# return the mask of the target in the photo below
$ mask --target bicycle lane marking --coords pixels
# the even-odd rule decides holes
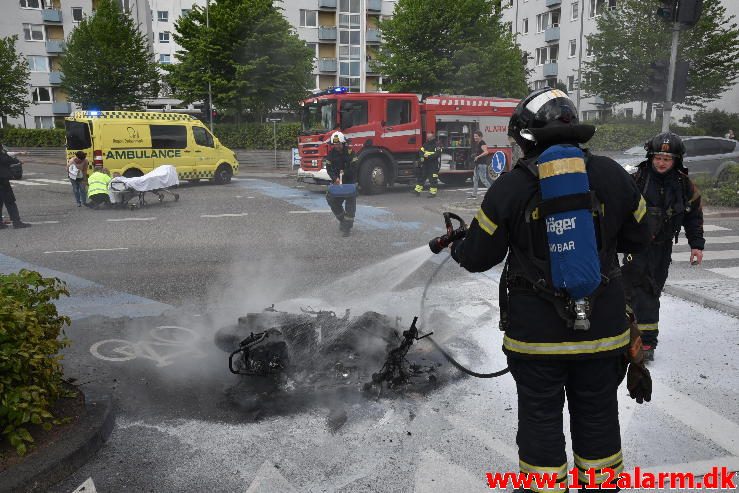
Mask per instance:
[[[54,302],[59,312],[75,320],[97,315],[115,318],[126,316],[133,317],[159,316],[174,306],[135,295],[115,290],[89,280],[74,275],[35,265],[13,257],[0,253],[0,273],[7,274],[15,273],[22,269],[36,271],[47,277],[57,277],[66,282],[70,296],[61,298]]]
[[[127,362],[139,358],[154,361],[159,368],[171,365],[180,356],[187,355],[191,358],[198,358],[206,356],[196,345],[201,337],[194,331],[183,326],[158,326],[149,330],[149,336],[136,342],[123,339],[107,339],[96,342],[90,346],[89,351],[97,359],[112,362]],[[183,341],[175,337],[163,337],[157,332],[163,329],[182,331],[188,334]]]

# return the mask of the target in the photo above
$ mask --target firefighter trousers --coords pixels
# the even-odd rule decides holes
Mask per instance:
[[[439,163],[433,160],[425,160],[419,169],[417,175],[417,182],[414,191],[417,193],[421,193],[424,189],[425,182],[429,180],[429,191],[431,195],[436,195],[438,191],[438,179]]]
[[[623,354],[601,358],[568,360],[543,360],[508,358],[508,365],[516,384],[518,397],[518,428],[516,440],[519,450],[519,466],[522,473],[556,473],[559,482],[566,484],[568,480],[568,466],[563,429],[563,408],[566,395],[570,416],[571,440],[575,465],[578,469],[578,479],[581,484],[589,482],[588,469],[594,469],[598,485],[609,477],[600,470],[606,468],[613,469],[617,477],[623,469],[618,412],[617,390],[626,373],[626,364]]]
[[[622,271],[627,299],[634,312],[638,326],[642,333],[642,341],[643,345],[655,348],[658,342],[659,324],[660,296],[668,276],[672,250],[672,243],[668,240],[652,243],[645,252],[625,257]]]
[[[339,222],[341,231],[347,231],[352,229],[356,211],[356,196],[344,197],[338,197],[327,194],[326,199],[333,213]]]

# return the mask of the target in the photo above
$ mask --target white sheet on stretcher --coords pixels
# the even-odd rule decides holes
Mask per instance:
[[[129,178],[123,177],[116,177],[111,180],[110,185],[110,190],[114,191],[135,190],[133,191],[143,192],[167,188],[178,185],[179,181],[176,169],[173,165],[162,165],[149,172],[142,176]]]

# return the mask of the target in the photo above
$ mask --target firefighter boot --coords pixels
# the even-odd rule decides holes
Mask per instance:
[[[419,185],[417,184],[414,189],[413,192],[416,196],[420,196],[422,191],[423,191],[423,185]]]
[[[642,346],[642,350],[644,357],[644,361],[646,362],[650,361],[654,361],[654,353],[655,349],[653,346],[649,345],[644,345]]]

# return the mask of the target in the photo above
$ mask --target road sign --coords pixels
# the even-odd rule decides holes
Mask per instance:
[[[299,149],[297,148],[292,148],[292,164],[294,168],[296,167],[300,167],[301,161],[300,163],[300,158]]]
[[[493,155],[492,161],[490,166],[492,171],[497,174],[501,174],[505,169],[507,163],[507,159],[505,153],[501,151],[496,151]]]

